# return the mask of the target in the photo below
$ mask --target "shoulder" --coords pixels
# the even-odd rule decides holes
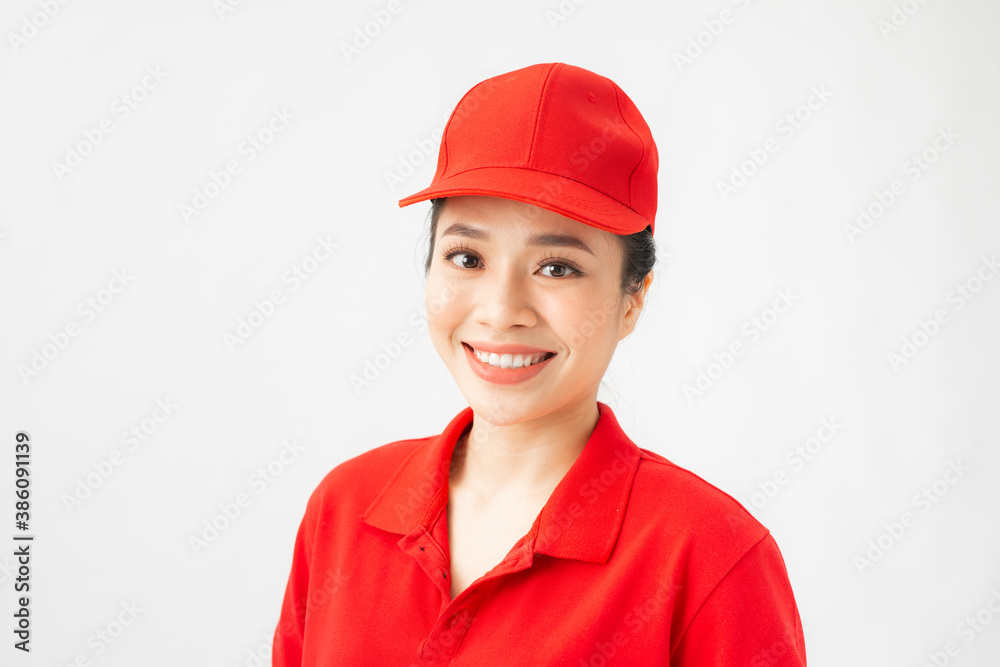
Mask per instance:
[[[640,456],[629,504],[629,512],[634,511],[662,529],[661,537],[677,547],[681,546],[692,555],[702,552],[733,564],[770,532],[735,498],[693,472],[677,465],[659,454],[640,448]]]
[[[693,472],[675,464],[659,454],[640,448],[639,460],[628,505],[622,534],[629,546],[628,551],[639,550],[647,562],[660,563],[655,576],[668,578],[680,593],[677,599],[677,619],[672,631],[681,638],[698,613],[714,595],[719,605],[739,608],[767,606],[778,607],[783,615],[795,608],[783,560],[771,534],[738,500]],[[729,619],[718,624],[727,627],[746,621]],[[706,624],[712,625],[712,616],[706,612]]]
[[[656,453],[640,448],[639,459],[625,518],[631,527],[632,549],[640,550],[646,562],[657,563],[652,575],[669,583],[675,595],[671,615],[671,665],[730,664],[756,665],[776,647],[788,652],[776,665],[805,665],[801,625],[784,561],[772,535],[738,500],[705,479]]]

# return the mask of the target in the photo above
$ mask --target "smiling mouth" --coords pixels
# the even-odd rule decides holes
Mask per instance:
[[[462,345],[468,349],[482,362],[496,368],[505,369],[525,368],[548,360],[556,355],[556,353],[550,352],[544,352],[529,354],[510,354],[506,353],[502,354],[479,351],[463,341]]]

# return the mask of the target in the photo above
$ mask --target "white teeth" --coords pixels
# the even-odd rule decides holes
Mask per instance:
[[[546,357],[549,353],[539,353],[531,355],[527,354],[520,354],[516,355],[491,353],[474,350],[474,354],[483,362],[495,367],[504,368],[517,368],[526,367],[539,362]]]

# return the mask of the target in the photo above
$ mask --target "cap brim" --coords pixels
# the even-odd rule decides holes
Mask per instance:
[[[534,170],[506,167],[487,167],[463,172],[441,180],[422,190],[399,200],[399,207],[440,197],[467,195],[495,196],[527,203],[555,212],[588,225],[617,234],[630,234],[639,232],[654,224],[627,206],[583,183],[560,176]]]

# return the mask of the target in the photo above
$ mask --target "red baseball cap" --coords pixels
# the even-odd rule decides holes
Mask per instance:
[[[654,226],[657,197],[658,154],[649,127],[630,98],[612,80],[582,68],[562,63],[547,63],[528,66],[481,81],[464,95],[452,113],[442,135],[436,171],[430,186],[398,201],[400,207],[435,198],[462,195],[497,196],[533,204],[581,222],[617,234],[632,234]]]

